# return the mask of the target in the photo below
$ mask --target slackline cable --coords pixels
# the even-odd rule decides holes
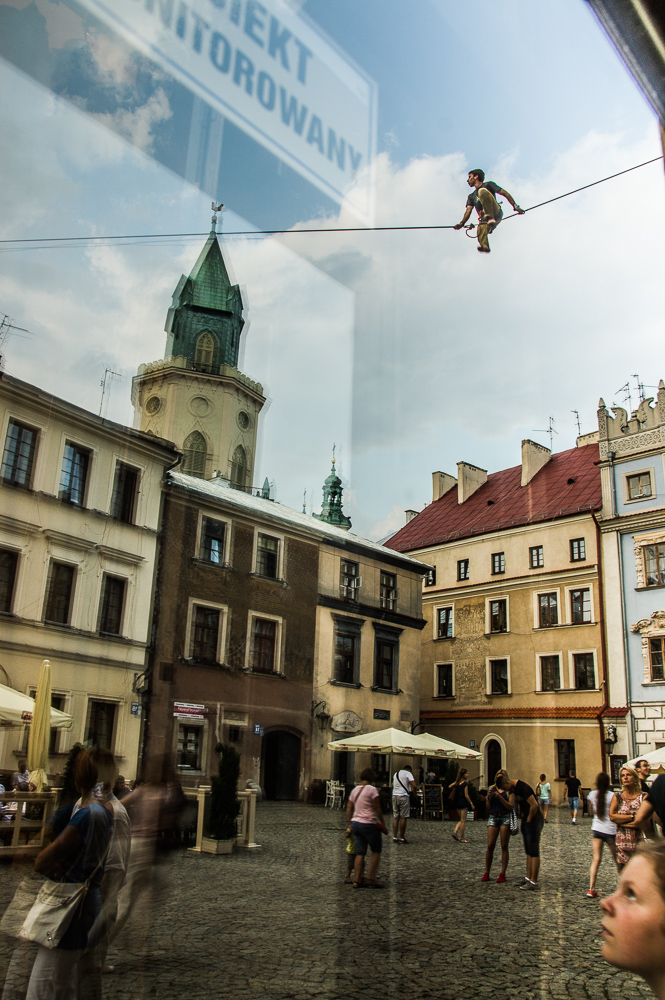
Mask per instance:
[[[330,232],[334,233],[443,230],[454,229],[456,225],[406,225],[400,226],[355,227],[333,227],[275,230],[228,231],[217,234],[222,237],[233,236],[291,235],[325,233]],[[172,233],[170,234],[142,234],[138,235],[70,237],[19,239],[1,239],[0,245],[77,243],[103,241],[200,238],[210,233]],[[524,214],[608,181],[663,159],[663,154],[649,160],[559,195],[525,209]],[[512,218],[518,217],[520,213],[514,213],[504,217],[502,221]]]

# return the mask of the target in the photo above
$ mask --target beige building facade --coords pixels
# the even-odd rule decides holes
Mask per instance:
[[[0,476],[0,681],[28,694],[35,691],[43,658],[51,660],[53,705],[73,716],[71,729],[52,733],[49,773],[61,771],[66,753],[75,741],[105,746],[114,751],[121,771],[129,778],[136,776],[141,730],[141,692],[149,638],[161,503],[161,482],[165,469],[175,464],[180,455],[172,444],[110,422],[4,374],[0,378],[0,440],[3,448]],[[14,770],[27,745],[27,727],[0,727],[0,769]]]
[[[601,505],[597,444],[593,443],[556,455],[532,442],[524,442],[521,466],[491,475],[460,462],[457,478],[434,473],[434,502],[388,542],[434,566],[423,587],[423,614],[428,622],[422,636],[421,721],[425,729],[482,752],[476,773],[481,784],[490,784],[499,766],[535,785],[543,772],[551,783],[555,800],[564,798],[563,780],[573,768],[585,787],[593,786],[596,773],[607,764],[604,742],[608,726],[625,717],[625,703],[611,709],[607,696],[597,529],[593,514]]]
[[[366,766],[373,766],[381,779],[388,779],[388,756],[331,751],[327,743],[353,735],[391,728],[409,731],[418,722],[420,698],[421,634],[426,622],[422,614],[422,578],[424,570],[419,560],[404,557],[380,545],[349,534],[331,525],[320,546],[316,646],[313,700],[314,725],[312,732],[312,777],[352,783]]]

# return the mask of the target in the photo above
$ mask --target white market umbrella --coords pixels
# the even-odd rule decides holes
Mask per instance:
[[[457,744],[451,741],[426,733],[419,735],[430,744],[432,750],[442,751],[442,755],[452,759],[477,759],[482,758],[482,753],[465,746]]]
[[[51,665],[49,659],[43,659],[35,699],[32,722],[30,727],[27,757],[28,769],[30,773],[30,783],[40,793],[48,780],[47,772],[50,732],[51,690]]]
[[[354,752],[385,753],[422,756],[446,756],[444,751],[433,749],[430,743],[424,740],[422,736],[401,731],[393,728],[362,734],[328,743],[329,748],[335,751]]]
[[[35,705],[35,700],[27,695],[7,686],[0,684],[0,720],[11,722],[17,724],[32,724]],[[59,728],[65,728],[70,726],[72,722],[72,716],[51,707],[50,714],[50,727]]]
[[[650,763],[652,771],[663,773],[665,770],[665,746],[655,750],[642,754],[627,762],[627,766],[634,767],[637,760],[645,760]]]

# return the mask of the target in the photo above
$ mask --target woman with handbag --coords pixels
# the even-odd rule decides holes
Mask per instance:
[[[347,803],[347,817],[356,845],[355,878],[353,885],[354,889],[366,887],[371,888],[383,888],[383,883],[378,882],[376,877],[382,849],[382,834],[388,834],[381,808],[379,794],[374,786],[375,774],[371,768],[367,768],[360,774],[361,782],[350,794]],[[364,862],[368,847],[371,851],[367,879],[364,878]]]
[[[104,864],[113,829],[113,813],[93,796],[98,776],[97,768],[89,751],[84,751],[76,758],[75,783],[81,798],[68,824],[55,840],[36,857],[35,869],[52,880],[47,886],[55,896],[59,888],[70,888],[77,901],[74,909],[68,911],[52,907],[52,916],[45,917],[36,911],[28,915],[20,937],[40,943],[27,990],[26,1000],[77,1000],[82,994],[82,980],[85,979],[85,994],[91,996],[101,996],[101,971],[89,933],[102,906],[100,886]],[[39,906],[39,896],[34,908]]]
[[[511,810],[519,809],[521,817],[521,829],[526,857],[526,875],[520,884],[520,888],[527,890],[539,890],[538,878],[540,862],[540,840],[543,827],[543,816],[532,787],[520,779],[511,779],[505,770],[501,769],[495,777],[497,787],[508,794],[509,806]]]

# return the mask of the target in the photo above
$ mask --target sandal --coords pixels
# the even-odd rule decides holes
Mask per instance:
[[[354,881],[353,884],[353,888],[356,889],[365,888],[368,884],[364,881],[358,882]]]
[[[460,839],[459,841],[460,843],[464,843],[467,844],[471,842],[465,839]]]

